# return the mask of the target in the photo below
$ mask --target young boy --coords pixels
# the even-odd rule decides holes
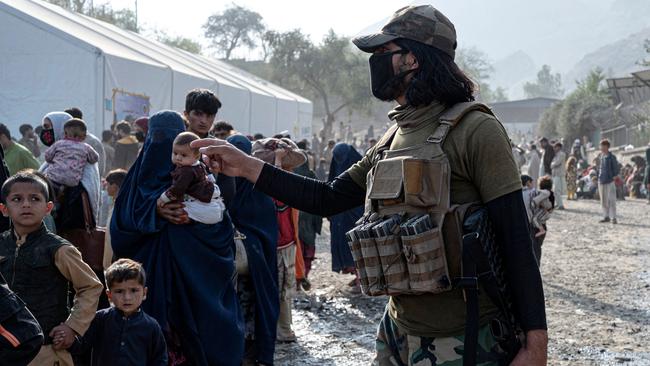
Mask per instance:
[[[97,312],[93,321],[85,335],[78,338],[70,349],[73,354],[85,352],[92,349],[92,366],[132,366],[146,365],[151,366],[167,366],[167,349],[162,331],[156,320],[143,312],[139,307],[146,298],[147,290],[145,286],[145,273],[141,264],[129,259],[120,259],[111,265],[105,272],[107,295],[114,306]]]
[[[113,206],[122,184],[127,175],[127,171],[122,169],[117,169],[109,172],[105,179],[105,190],[110,199],[110,201],[106,223],[106,227],[110,229],[110,224],[113,210]],[[111,243],[110,230],[106,230],[104,248],[103,265],[104,271],[112,264],[113,254]]]
[[[604,138],[600,143],[600,148],[601,152],[600,159],[600,166],[598,180],[599,185],[598,187],[602,209],[603,209],[604,217],[599,223],[606,223],[611,221],[613,224],[617,224],[616,209],[616,190],[615,179],[619,173],[619,165],[615,155],[610,152],[610,141]]]
[[[47,366],[57,365],[62,366],[73,365],[72,357],[66,350],[73,342],[76,335],[83,335],[89,327],[97,307],[99,296],[102,290],[101,284],[89,266],[83,262],[80,252],[67,241],[49,232],[43,224],[43,218],[52,211],[53,204],[49,198],[47,184],[38,176],[28,173],[19,173],[9,178],[3,185],[0,208],[3,214],[11,219],[13,228],[0,235],[0,271],[8,282],[11,289],[22,299],[38,321],[45,336],[44,344],[30,365]],[[68,306],[68,292],[70,281],[75,292],[72,310]]]

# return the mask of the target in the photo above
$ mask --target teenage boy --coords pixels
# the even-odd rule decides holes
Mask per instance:
[[[118,139],[114,146],[115,153],[113,163],[113,169],[123,169],[128,170],[137,158],[139,149],[139,144],[135,136],[131,135],[131,125],[125,121],[120,121],[115,127],[118,137]]]
[[[43,218],[52,211],[53,203],[49,200],[47,183],[32,173],[18,173],[7,180],[2,187],[2,203],[0,207],[1,213],[12,220],[12,228],[0,235],[0,271],[8,282],[11,289],[22,299],[38,321],[45,336],[44,344],[30,365],[55,365],[64,366],[73,365],[72,357],[66,350],[74,341],[76,335],[83,335],[92,321],[102,289],[101,284],[91,269],[82,259],[80,252],[67,241],[49,232],[43,223]],[[75,291],[72,309],[68,308],[68,294],[70,281]]]
[[[111,265],[105,272],[107,295],[114,306],[97,312],[91,326],[83,337],[79,337],[70,349],[72,353],[86,352],[92,349],[92,366],[111,366],[115,365],[128,366],[146,365],[151,366],[167,366],[167,349],[162,331],[156,320],[145,313],[139,308],[146,298],[145,273],[141,264],[129,259],[120,259]]]
[[[600,165],[598,181],[599,181],[599,192],[601,204],[603,211],[604,217],[599,223],[606,223],[611,221],[613,224],[617,224],[616,211],[616,188],[614,180],[619,173],[619,165],[615,156],[609,151],[610,147],[610,141],[604,138],[600,143],[601,154],[600,159]]]
[[[207,89],[193,89],[187,94],[186,98],[184,116],[188,124],[187,130],[197,134],[200,138],[207,138],[212,127],[217,113],[222,105],[220,101],[214,93]]]

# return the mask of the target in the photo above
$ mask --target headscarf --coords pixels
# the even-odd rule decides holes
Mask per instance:
[[[136,125],[142,130],[145,136],[147,135],[148,130],[148,126],[149,118],[147,117],[139,117],[141,118],[136,119],[134,123]]]
[[[125,178],[116,201],[111,222],[111,243],[116,256],[131,258],[142,263],[147,273],[149,291],[147,300],[143,304],[143,310],[156,319],[170,340],[170,332],[182,341],[183,352],[194,365],[239,365],[243,356],[243,322],[233,282],[234,272],[234,247],[232,225],[227,214],[219,224],[209,225],[196,222],[184,225],[174,225],[156,215],[156,202],[159,197],[171,184],[171,173],[174,167],[171,158],[173,139],[185,129],[182,117],[175,111],[161,111],[150,118],[150,129],[141,152]]]
[[[101,185],[98,162],[93,164],[87,164],[83,171],[81,183],[88,195],[89,201],[93,214],[95,222],[97,222],[99,217],[99,209]],[[55,111],[46,114],[43,118],[43,123],[47,117],[51,122],[54,134],[55,142],[64,138],[64,124],[74,117],[65,112]],[[46,169],[47,163],[44,163],[38,170],[42,172]],[[103,159],[103,148],[100,153],[100,159]]]
[[[228,205],[228,209],[236,228],[245,236],[244,243],[248,259],[249,269],[249,277],[253,283],[255,294],[255,340],[256,360],[266,364],[273,364],[273,358],[275,349],[276,331],[279,312],[279,296],[277,282],[277,270],[276,253],[278,229],[274,202],[270,197],[261,192],[254,189],[252,183],[242,178],[236,178],[236,193]],[[249,139],[242,135],[229,136],[227,141],[245,153],[250,154],[252,149],[252,144]]]
[[[329,181],[331,181],[339,175],[346,171],[353,165],[357,162],[363,158],[356,150],[353,146],[345,143],[339,143],[335,145],[332,154],[332,161],[330,165]]]
[[[43,123],[46,118],[50,120],[52,124],[54,134],[55,142],[63,138],[64,138],[64,124],[68,121],[73,118],[69,113],[56,111],[55,112],[51,112],[47,114],[43,117]]]
[[[340,272],[354,267],[354,262],[346,239],[345,234],[352,229],[357,221],[363,213],[363,208],[361,206],[330,217],[332,265],[332,270],[336,272]],[[330,166],[329,181],[333,180],[363,158],[352,145],[343,143],[339,143],[335,145],[332,153],[333,157]]]

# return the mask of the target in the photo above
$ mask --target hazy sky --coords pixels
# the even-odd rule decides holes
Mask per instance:
[[[299,27],[306,33],[311,35],[316,42],[332,27],[339,34],[354,35],[369,25],[388,16],[400,7],[400,2],[369,0],[326,0],[322,1],[302,0],[236,0],[237,4],[255,11],[261,14],[268,28],[285,32]],[[230,0],[188,0],[178,1],[138,0],[139,20],[140,24],[148,28],[156,28],[164,30],[176,35],[181,35],[196,39],[201,38],[203,33],[201,27],[205,22],[209,15],[220,12],[234,2]],[[124,7],[134,8],[135,0],[114,0],[109,3],[116,9]],[[411,1],[404,1],[402,5],[408,5]],[[102,0],[95,0],[98,4]]]

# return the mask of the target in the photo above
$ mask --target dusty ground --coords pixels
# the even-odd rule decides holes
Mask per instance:
[[[650,365],[650,206],[639,200],[619,202],[619,225],[596,224],[601,215],[597,201],[572,201],[567,204],[568,210],[557,212],[549,223],[549,234],[543,247],[542,268],[545,289],[549,327],[549,365]],[[294,315],[294,327],[298,337],[298,343],[277,345],[276,360],[278,365],[367,365],[372,361],[375,329],[386,302],[387,298],[371,298],[345,293],[351,277],[330,273],[329,241],[326,235],[319,239],[318,260],[311,275],[314,288],[307,294],[300,294],[295,302]]]

